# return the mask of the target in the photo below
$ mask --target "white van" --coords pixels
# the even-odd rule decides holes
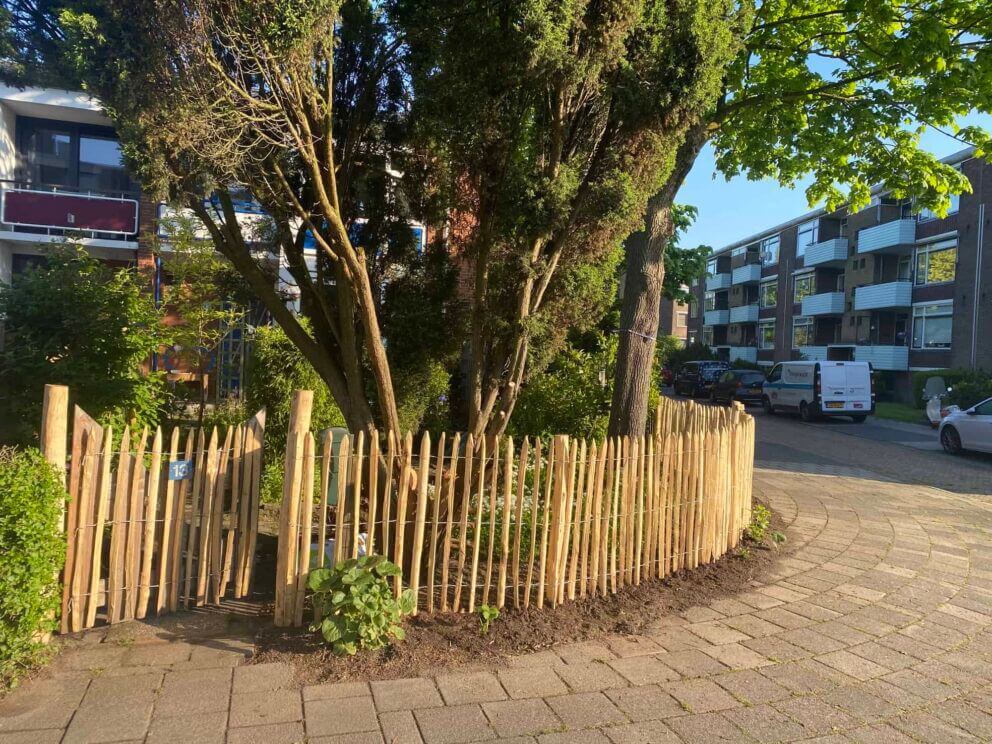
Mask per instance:
[[[849,416],[857,423],[863,423],[868,415],[874,412],[874,395],[870,364],[866,362],[842,361],[796,361],[776,364],[769,373],[763,385],[763,405],[767,413],[773,414],[781,410],[798,411],[805,422],[820,416]]]

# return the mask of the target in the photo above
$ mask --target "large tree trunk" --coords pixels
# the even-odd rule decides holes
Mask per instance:
[[[639,436],[646,433],[648,406],[656,341],[660,317],[660,306],[665,269],[664,252],[673,232],[672,207],[670,202],[656,196],[649,201],[644,230],[629,236],[626,245],[626,267],[620,323],[620,336],[609,427],[610,436]]]
[[[707,126],[701,123],[690,128],[678,150],[674,169],[661,189],[648,202],[645,220],[645,231],[631,237],[626,244],[626,277],[622,301],[620,336],[609,427],[610,436],[643,435],[646,429],[651,378],[663,290],[664,268],[664,252],[673,234],[672,207],[677,192],[707,139]]]

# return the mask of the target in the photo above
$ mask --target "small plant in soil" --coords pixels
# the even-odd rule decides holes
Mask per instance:
[[[784,543],[787,539],[786,535],[779,531],[773,531],[771,536],[773,542],[777,545]]]
[[[338,655],[354,655],[358,649],[373,650],[384,647],[393,639],[402,640],[406,634],[401,624],[402,618],[413,611],[414,599],[411,590],[405,590],[398,600],[393,595],[388,579],[401,574],[401,569],[381,556],[366,556],[359,558],[346,560],[332,568],[313,569],[309,576],[309,587],[313,593],[313,603],[323,621],[312,629],[319,630],[325,640]]]
[[[770,510],[766,507],[760,504],[756,504],[753,509],[751,521],[747,528],[747,532],[750,538],[755,542],[760,544],[764,542],[770,526],[771,516]]]
[[[485,604],[478,609],[480,621],[480,635],[488,635],[491,623],[497,619],[500,613],[498,608]]]

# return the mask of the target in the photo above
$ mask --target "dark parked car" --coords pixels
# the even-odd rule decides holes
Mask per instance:
[[[715,403],[729,403],[735,400],[745,404],[750,403],[760,404],[762,400],[762,386],[765,379],[764,373],[760,371],[741,369],[725,371],[713,385],[710,392],[710,402]]]
[[[726,362],[714,361],[692,361],[682,365],[675,378],[674,387],[674,393],[693,397],[700,397],[708,394],[714,382],[725,372],[730,368]]]

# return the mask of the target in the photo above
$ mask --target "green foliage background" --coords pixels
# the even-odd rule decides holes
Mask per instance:
[[[10,443],[32,443],[40,422],[43,388],[46,383],[64,384],[70,387],[72,401],[103,424],[112,424],[118,432],[126,422],[134,426],[153,425],[161,419],[167,399],[163,375],[143,372],[140,367],[168,340],[159,312],[141,277],[133,270],[104,265],[81,247],[70,243],[53,246],[45,255],[45,263],[16,276],[11,285],[0,285],[0,316],[4,317],[5,341],[0,357],[0,384],[4,391],[0,437]]]
[[[57,576],[65,557],[64,542],[60,529],[62,509],[67,496],[56,472],[37,449],[31,448],[18,452],[0,449],[0,689],[9,684],[30,664],[41,648],[35,637],[38,632],[53,629],[60,598]]]

